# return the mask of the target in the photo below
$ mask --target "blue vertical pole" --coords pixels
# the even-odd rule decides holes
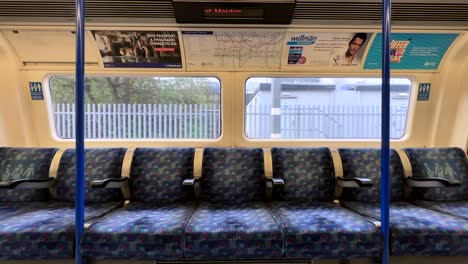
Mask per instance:
[[[389,264],[389,216],[390,190],[390,184],[389,173],[390,175],[389,163],[390,149],[389,151],[390,139],[390,50],[391,28],[391,0],[383,0],[382,11],[383,9],[382,28],[382,109],[382,124],[381,147],[381,228],[384,240],[384,246],[382,258],[382,264]]]
[[[84,230],[84,179],[85,166],[84,141],[84,20],[85,16],[84,7],[84,0],[76,0],[76,90],[76,137],[76,177],[75,224],[75,264],[82,264],[83,262],[80,249],[80,240]]]

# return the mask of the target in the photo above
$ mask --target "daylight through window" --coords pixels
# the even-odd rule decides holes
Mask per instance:
[[[217,78],[209,77],[134,77],[103,76],[99,77],[86,77],[85,82],[85,137],[89,139],[147,139],[151,138],[166,139],[214,139],[219,137],[221,133],[220,94],[220,82]],[[66,139],[75,138],[75,79],[71,77],[52,77],[49,83],[56,134],[60,137]]]
[[[245,135],[252,139],[379,139],[381,135],[381,78],[263,78],[255,77],[247,80],[245,90]],[[411,80],[404,78],[391,78],[391,114],[390,135],[392,139],[398,139],[404,136],[405,131],[411,85]]]

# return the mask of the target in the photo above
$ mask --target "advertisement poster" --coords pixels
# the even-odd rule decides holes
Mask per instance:
[[[457,38],[458,34],[436,34],[414,33],[393,33],[391,36],[390,53],[391,59],[391,69],[431,70],[434,70],[438,69],[439,65],[447,50],[455,39]],[[381,33],[378,33],[369,50],[364,67],[364,69],[381,69],[382,45],[382,37]]]
[[[118,67],[161,68],[182,68],[182,63],[179,40],[177,31],[92,31],[104,63],[104,67]]]
[[[295,65],[299,66],[320,67],[360,67],[362,58],[372,34],[363,32],[357,33],[301,33],[291,32],[286,35],[287,44],[286,46],[287,66],[291,66]]]

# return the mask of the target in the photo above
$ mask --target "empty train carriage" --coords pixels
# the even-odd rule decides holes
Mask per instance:
[[[85,164],[85,232],[75,232],[76,155],[75,143],[77,123],[75,87],[76,36],[81,32],[75,26],[75,0],[1,1],[0,11],[0,263],[81,263],[82,258],[88,263],[218,262],[303,263],[384,263],[387,244],[391,263],[468,263],[468,19],[468,0],[392,0],[392,29],[389,49],[391,70],[389,106],[389,154],[390,204],[389,237],[384,236],[380,208],[381,133],[388,130],[382,120],[382,1],[373,0],[275,0],[228,0],[198,1],[192,0],[86,1],[84,108]]]

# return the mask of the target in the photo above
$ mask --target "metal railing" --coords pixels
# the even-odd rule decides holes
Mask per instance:
[[[221,123],[220,106],[213,104],[198,105],[194,104],[85,104],[85,137],[91,139],[140,139],[151,138],[174,139],[213,139],[219,137],[221,130]],[[292,105],[281,108],[281,138],[324,138],[367,139],[380,138],[381,128],[381,109],[379,105]],[[245,132],[247,137],[262,139],[271,137],[271,105],[266,104],[248,105],[246,110],[245,123]],[[54,112],[56,132],[60,138],[75,138],[75,121],[74,104],[59,103],[54,105]],[[405,130],[407,108],[395,106],[391,108],[391,138],[401,138]]]

